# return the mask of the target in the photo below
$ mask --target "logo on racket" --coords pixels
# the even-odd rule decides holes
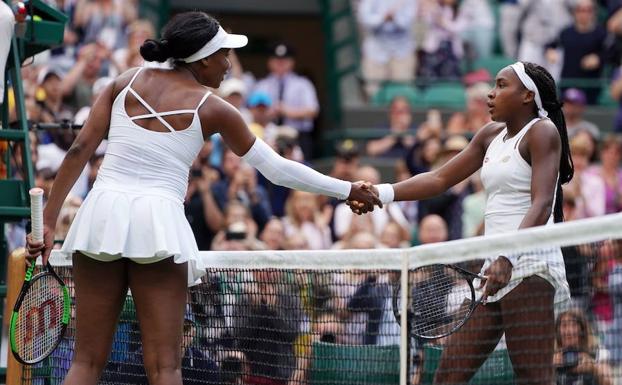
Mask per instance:
[[[50,330],[55,331],[55,329],[58,325],[59,319],[58,315],[59,311],[57,303],[52,299],[48,299],[38,307],[34,306],[29,309],[25,317],[25,332],[23,344],[29,344],[33,342],[33,340],[44,335]]]

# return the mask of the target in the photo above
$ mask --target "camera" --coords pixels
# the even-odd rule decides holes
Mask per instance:
[[[332,333],[328,332],[329,333],[323,333],[321,336],[320,340],[321,342],[330,343],[336,343],[336,335]]]
[[[247,235],[247,227],[245,223],[241,222],[236,222],[231,224],[230,224],[226,230],[225,235],[225,240],[242,240],[246,239]]]
[[[226,240],[242,240],[246,239],[246,233],[244,232],[239,232],[226,230],[225,236]]]
[[[200,168],[196,169],[193,168],[191,171],[191,174],[192,178],[198,178],[202,177],[202,170]]]
[[[557,368],[558,371],[565,371],[574,368],[578,365],[579,361],[580,353],[578,350],[571,349],[567,349],[562,352],[562,360],[561,364]]]

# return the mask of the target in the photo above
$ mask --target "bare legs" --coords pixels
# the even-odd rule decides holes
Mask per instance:
[[[141,329],[145,368],[151,385],[181,385],[181,341],[187,285],[187,264],[175,264],[172,258],[150,264],[139,264],[123,259],[112,262],[101,262],[77,253],[73,258],[74,276],[76,290],[76,338],[74,358],[70,369],[64,381],[63,385],[96,385],[107,362],[119,315],[127,293],[127,287],[131,288]]]
[[[552,364],[554,349],[554,288],[541,277],[533,276],[523,280],[518,286],[507,294],[497,303],[491,303],[484,306],[480,305],[461,330],[449,337],[447,345],[443,352],[434,384],[467,384],[495,347],[501,336],[505,332],[507,347],[519,385],[550,385],[553,377]]]
[[[110,262],[100,262],[88,257],[76,253],[73,258],[73,269],[75,285],[76,319],[76,336],[74,357],[69,371],[63,383],[65,385],[96,385],[103,369],[107,362],[119,314],[124,302],[127,292],[126,268],[129,261],[121,260]]]

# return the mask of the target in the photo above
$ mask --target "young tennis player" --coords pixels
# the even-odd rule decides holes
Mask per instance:
[[[481,178],[487,194],[485,221],[485,234],[495,234],[562,221],[562,185],[572,179],[573,171],[564,117],[557,96],[557,87],[551,75],[542,67],[531,63],[518,62],[501,70],[496,77],[496,86],[489,94],[488,104],[493,121],[480,129],[465,149],[439,169],[413,177],[400,183],[375,186],[382,202],[426,199],[437,195],[466,178],[481,168]],[[488,303],[484,306],[479,306],[463,328],[449,337],[434,381],[439,384],[466,384],[497,344],[504,332],[513,367],[519,384],[552,384],[554,341],[554,304],[566,300],[569,295],[561,251],[557,250],[511,258],[501,256],[486,261],[480,273],[488,277],[483,288],[483,297]],[[529,267],[542,260],[548,265],[544,272],[529,276]],[[513,272],[527,273],[527,279],[509,281]]]
[[[229,147],[273,182],[288,187],[361,202],[361,212],[369,211],[380,201],[368,188],[322,175],[307,167],[279,156],[260,139],[253,136],[235,108],[210,92],[205,86],[217,89],[231,65],[227,56],[230,50],[247,44],[246,36],[228,34],[215,19],[202,12],[179,13],[164,27],[162,40],[148,40],[141,46],[141,55],[148,61],[174,61],[171,69],[133,69],[118,77],[95,102],[88,120],[68,152],[60,168],[44,212],[44,245],[28,241],[30,258],[42,253],[45,261],[49,256],[59,209],[76,178],[103,138],[107,136],[109,144],[94,187],[82,205],[70,229],[61,251],[67,257],[73,256],[76,299],[76,344],[73,362],[64,385],[95,385],[108,358],[117,320],[129,286],[134,298],[141,331],[146,373],[151,385],[181,385],[181,344],[187,285],[196,282],[205,272],[191,229],[184,215],[183,203],[191,164],[207,138],[218,131]]]

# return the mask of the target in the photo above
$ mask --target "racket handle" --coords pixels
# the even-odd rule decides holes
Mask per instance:
[[[37,242],[43,242],[43,197],[44,191],[40,188],[33,188],[29,190],[31,205],[31,220],[32,232],[33,240]]]

